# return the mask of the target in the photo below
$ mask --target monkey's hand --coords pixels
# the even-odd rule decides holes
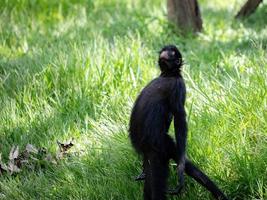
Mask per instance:
[[[184,186],[184,176],[185,164],[182,162],[177,168],[178,181],[178,185],[177,186],[175,189],[170,189],[168,190],[168,194],[173,195],[179,195],[181,192]]]
[[[145,172],[143,172],[135,178],[135,181],[140,181],[145,180],[145,176],[146,176]]]
[[[184,186],[180,185],[178,186],[174,189],[168,189],[168,194],[171,195],[179,195],[181,192],[183,188],[183,187]]]

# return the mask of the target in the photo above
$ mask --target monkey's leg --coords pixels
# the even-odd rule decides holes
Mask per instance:
[[[144,162],[143,163],[143,172],[141,172],[145,175],[146,173],[146,176],[144,176],[145,183],[144,184],[144,200],[152,200],[152,196],[151,183],[151,169],[148,161]]]
[[[166,148],[166,159],[174,159],[176,162],[177,160],[177,150],[176,145],[172,138],[167,134],[165,136],[165,144],[164,144]],[[180,193],[183,188],[184,184],[184,176],[180,174],[183,173],[183,170],[179,169],[177,170],[178,178],[178,183],[176,188],[174,189],[169,189],[168,192],[170,194],[176,195]],[[137,176],[135,180],[138,181],[144,180],[146,176],[145,169],[146,164],[148,164],[148,160],[146,156],[144,156],[143,165],[143,169],[142,173],[138,176]]]
[[[194,165],[190,160],[186,159],[185,166],[185,173],[196,180],[199,183],[209,191],[210,191],[215,198],[219,200],[228,200],[228,199],[225,195],[208,176]],[[171,158],[175,160],[175,162],[177,158],[176,154],[177,154],[175,145],[177,145],[175,143],[169,135],[166,135],[166,140],[167,152],[166,152],[169,156],[169,158]],[[180,193],[183,187],[184,186],[179,184],[174,190],[169,190],[168,193],[174,195],[176,195]],[[145,173],[144,175],[146,175],[146,170]],[[179,179],[179,175],[178,173],[178,177]],[[181,181],[180,179],[179,183]]]
[[[151,184],[152,196],[152,200],[166,200],[166,192],[168,173],[168,164],[169,159],[164,158],[161,153],[155,152],[153,152],[149,157],[150,164],[151,170]]]
[[[140,181],[145,180],[146,173],[145,172],[145,167],[148,163],[148,158],[147,160],[146,156],[144,156],[143,161],[143,166],[142,164],[143,169],[141,173],[141,174],[138,175],[135,179],[135,181]]]
[[[192,177],[193,178],[204,187],[211,192],[215,199],[220,200],[228,200],[228,199],[225,195],[207,175],[195,166],[192,162],[187,159],[185,165],[185,170],[186,174]]]

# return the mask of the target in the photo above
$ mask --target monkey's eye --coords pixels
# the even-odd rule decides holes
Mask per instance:
[[[170,51],[170,53],[173,57],[175,55],[175,51]]]

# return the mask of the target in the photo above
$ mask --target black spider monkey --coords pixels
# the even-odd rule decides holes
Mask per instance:
[[[178,49],[173,45],[168,45],[161,49],[158,62],[161,72],[160,76],[152,81],[142,90],[135,103],[130,117],[129,132],[131,142],[136,151],[143,156],[143,172],[135,180],[141,180],[145,179],[144,190],[144,200],[165,200],[167,191],[168,164],[171,158],[177,163],[178,185],[174,190],[169,190],[169,194],[179,194],[184,184],[184,172],[188,175],[192,177],[203,186],[211,192],[216,199],[224,200],[228,200],[226,196],[220,190],[208,177],[191,162],[186,157],[186,150],[187,130],[186,113],[184,108],[186,92],[184,81],[181,74],[181,67],[183,63],[182,56]],[[168,132],[172,119],[174,119],[174,123],[176,144],[168,134]]]

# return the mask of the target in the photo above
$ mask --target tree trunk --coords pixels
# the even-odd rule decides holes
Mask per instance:
[[[197,0],[167,0],[167,4],[168,16],[169,20],[177,25],[181,30],[186,31],[191,30],[194,32],[198,32],[202,30],[202,22],[201,15]]]
[[[253,13],[261,2],[263,1],[261,0],[248,0],[243,6],[236,16],[236,18],[239,18],[246,17]]]

